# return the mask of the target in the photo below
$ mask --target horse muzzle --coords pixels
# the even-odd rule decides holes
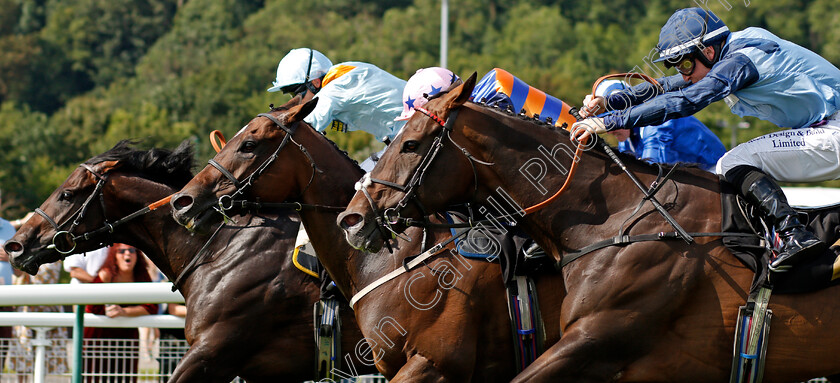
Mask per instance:
[[[210,226],[222,218],[216,216],[215,212],[212,208],[212,203],[203,204],[199,203],[197,199],[188,193],[182,192],[174,195],[170,202],[172,209],[172,215],[176,222],[183,226],[192,232],[204,233],[208,231]]]
[[[354,248],[370,252],[378,252],[383,246],[383,239],[381,233],[377,229],[375,220],[371,219],[365,219],[364,215],[355,212],[347,211],[343,211],[337,218],[337,225],[344,231],[346,241]]]
[[[9,261],[12,266],[27,273],[27,274],[34,275],[38,272],[40,264],[37,260],[39,254],[46,252],[55,252],[44,247],[42,251],[36,252],[31,251],[27,252],[25,247],[22,243],[15,240],[9,240],[4,244],[3,248],[9,256],[10,261]]]

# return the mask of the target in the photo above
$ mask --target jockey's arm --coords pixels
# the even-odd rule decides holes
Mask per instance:
[[[605,117],[604,123],[607,130],[622,129],[629,129],[640,126],[659,125],[669,120],[692,115],[712,103],[721,100],[734,92],[750,85],[758,79],[758,72],[753,63],[743,54],[734,54],[724,58],[713,66],[708,74],[696,83],[660,94],[643,103],[614,113]]]
[[[618,92],[613,92],[605,101],[607,106],[607,110],[622,110],[632,106],[641,104],[660,94],[681,89],[691,84],[683,79],[681,75],[675,75],[656,79],[660,86],[656,86],[648,82],[643,82],[628,89]]]
[[[343,108],[343,102],[332,95],[331,89],[324,91],[326,87],[317,95],[319,99],[314,109],[303,119],[308,123],[316,130],[320,132],[327,130],[334,119],[335,114]]]

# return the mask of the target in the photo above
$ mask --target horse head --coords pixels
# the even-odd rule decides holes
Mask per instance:
[[[4,246],[14,266],[30,274],[35,274],[41,264],[55,262],[70,254],[91,251],[113,242],[109,236],[114,228],[108,226],[116,220],[129,214],[130,210],[143,204],[129,205],[124,201],[143,201],[149,199],[142,193],[155,192],[160,188],[140,188],[136,183],[129,186],[122,173],[148,173],[149,181],[158,185],[174,183],[176,187],[191,178],[192,148],[186,141],[174,152],[158,149],[139,151],[132,148],[129,141],[121,141],[108,151],[92,158],[74,170],[67,178],[36,211],[38,214],[33,215]]]
[[[239,197],[257,197],[264,202],[278,202],[300,194],[311,181],[317,168],[305,148],[296,141],[295,132],[300,128],[313,130],[301,120],[315,108],[317,98],[300,105],[300,97],[296,97],[284,105],[273,109],[268,113],[263,113],[254,118],[237,133],[213,159],[180,191],[171,200],[175,220],[190,230],[203,231],[223,218],[224,211],[231,208],[232,199]],[[285,177],[279,180],[278,173]]]
[[[462,196],[471,196],[476,189],[475,175],[477,163],[484,162],[468,155],[469,149],[459,146],[457,141],[463,141],[463,131],[456,132],[452,130],[456,122],[460,126],[480,125],[482,120],[473,118],[479,116],[458,114],[469,98],[476,81],[475,73],[462,84],[429,101],[424,108],[418,108],[378,162],[372,172],[364,176],[356,186],[357,191],[347,208],[338,218],[337,224],[344,230],[347,241],[354,247],[375,251],[380,249],[389,232],[399,233],[405,229],[405,219],[421,219],[431,213],[443,210],[453,204],[467,202]]]

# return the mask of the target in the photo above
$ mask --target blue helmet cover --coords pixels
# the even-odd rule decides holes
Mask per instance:
[[[660,56],[655,62],[669,61],[675,63],[683,56],[695,52],[724,40],[729,36],[730,31],[723,21],[712,12],[701,8],[688,8],[678,10],[673,14],[662,28],[657,46]]]

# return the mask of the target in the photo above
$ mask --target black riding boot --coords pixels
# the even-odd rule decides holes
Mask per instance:
[[[774,270],[784,266],[790,266],[805,262],[823,253],[827,245],[819,239],[799,221],[796,211],[790,207],[783,191],[774,180],[756,168],[750,167],[738,167],[732,170],[739,176],[732,177],[741,182],[734,184],[742,193],[748,202],[758,207],[763,219],[772,225],[783,242],[782,250],[770,261],[770,269]],[[725,177],[731,182],[730,176],[733,171],[729,171]]]

